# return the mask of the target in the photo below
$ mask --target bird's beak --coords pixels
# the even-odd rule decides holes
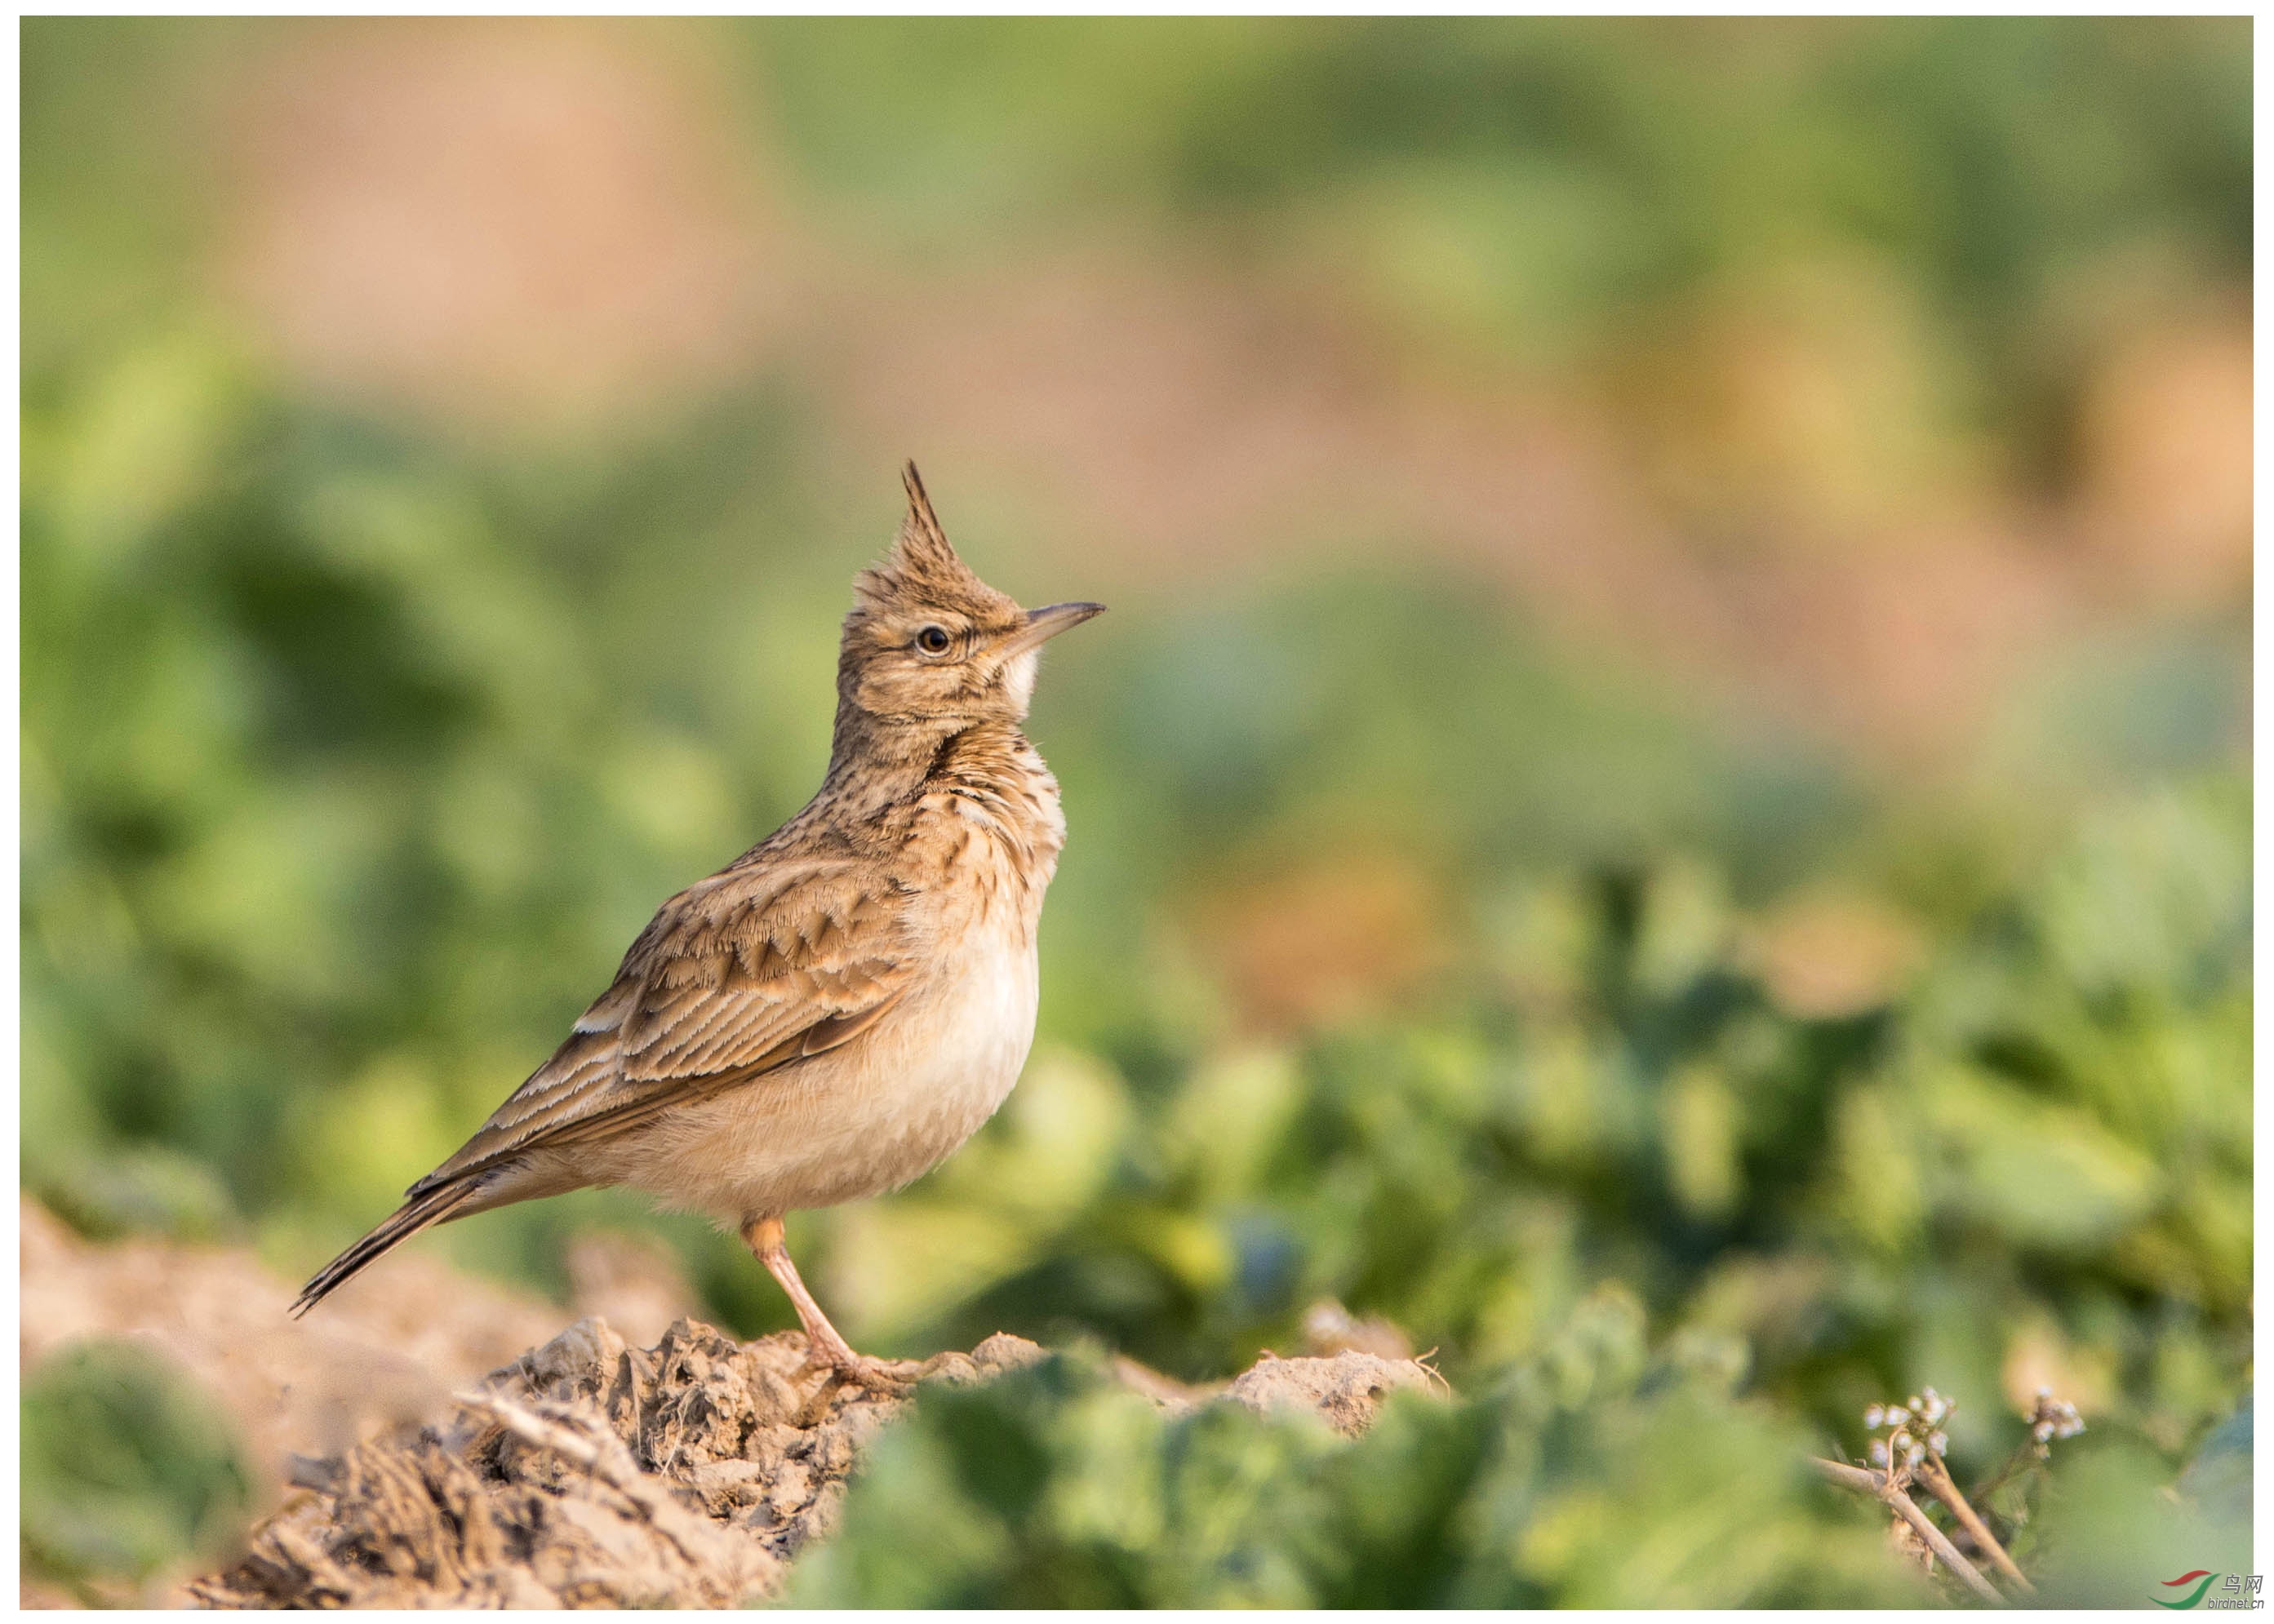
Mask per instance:
[[[1039,608],[1028,613],[1025,625],[1011,633],[999,646],[998,652],[1006,658],[1035,648],[1054,636],[1104,612],[1105,605],[1086,602],[1069,602]]]

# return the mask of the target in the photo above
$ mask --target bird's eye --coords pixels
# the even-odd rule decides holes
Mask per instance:
[[[937,655],[945,652],[950,646],[951,639],[945,628],[936,625],[923,627],[917,634],[915,639],[916,646],[926,654]]]

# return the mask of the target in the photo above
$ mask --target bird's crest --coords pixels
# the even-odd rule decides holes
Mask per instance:
[[[859,608],[872,610],[922,605],[981,613],[1010,604],[1010,600],[977,577],[956,553],[934,511],[914,462],[906,463],[902,473],[909,506],[889,555],[880,563],[860,573],[855,583]]]

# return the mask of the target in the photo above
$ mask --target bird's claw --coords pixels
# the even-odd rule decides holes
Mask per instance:
[[[902,1394],[914,1387],[922,1368],[915,1362],[886,1360],[853,1353],[848,1347],[828,1348],[817,1343],[810,1347],[804,1369],[823,1371],[828,1378],[855,1387]]]

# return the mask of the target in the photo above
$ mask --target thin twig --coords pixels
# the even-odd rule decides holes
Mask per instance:
[[[1994,1606],[2007,1605],[2006,1598],[1959,1551],[1900,1487],[1894,1485],[1892,1475],[1885,1475],[1816,1457],[1811,1463],[1833,1483],[1874,1496],[1909,1524],[1940,1560],[1981,1598]]]
[[[2034,1440],[2025,1439],[2022,1445],[1988,1477],[1978,1482],[1970,1492],[1969,1499],[1986,1500],[1989,1495],[2021,1476],[2029,1469],[2042,1462],[2045,1458],[2044,1447]]]
[[[2004,1606],[2007,1599],[1977,1570],[1906,1493],[1898,1489],[1887,1492],[1880,1498],[1919,1533],[1932,1551],[1978,1596],[1992,1605]]]
[[[1454,1391],[1449,1382],[1431,1362],[1441,1350],[1434,1346],[1427,1351],[1412,1356],[1412,1362],[1419,1365],[1435,1386],[1442,1387],[1446,1396],[1450,1397]]]
[[[1931,1454],[1915,1473],[1951,1511],[1972,1538],[1977,1547],[2026,1594],[2035,1594],[2035,1588],[1962,1493],[1941,1461]]]
[[[569,1428],[535,1413],[500,1395],[487,1393],[463,1392],[452,1395],[457,1404],[488,1414],[524,1441],[553,1451],[593,1474],[606,1477],[600,1451],[591,1440]]]
[[[1883,1489],[1879,1473],[1819,1457],[1811,1457],[1811,1463],[1826,1478],[1835,1484],[1878,1498]]]

